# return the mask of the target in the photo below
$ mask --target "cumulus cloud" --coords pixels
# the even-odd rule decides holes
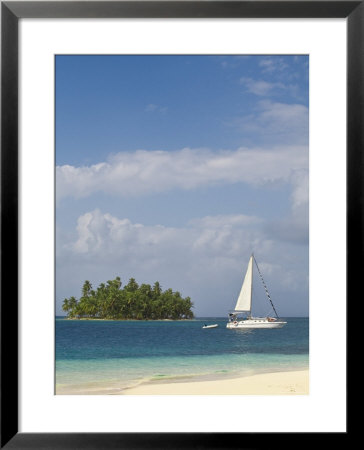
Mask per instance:
[[[177,237],[175,229],[166,227],[160,225],[154,226],[146,226],[136,223],[132,223],[128,218],[119,219],[107,213],[102,213],[99,209],[95,209],[80,216],[77,221],[77,232],[78,238],[75,242],[70,244],[69,247],[73,252],[80,254],[96,254],[103,258],[108,257],[115,253],[126,256],[130,256],[130,251],[135,252],[139,247],[143,247],[144,251],[148,252],[148,248],[158,245],[162,246],[171,242]]]
[[[77,167],[69,165],[57,166],[56,171],[57,195],[58,199],[69,196],[80,198],[89,196],[97,192],[120,196],[137,196],[177,189],[189,190],[203,186],[209,186],[218,184],[245,183],[256,186],[278,181],[289,182],[294,172],[308,167],[308,152],[306,146],[281,146],[268,149],[258,149],[240,148],[234,151],[227,150],[215,152],[204,149],[191,149],[187,148],[174,152],[140,150],[133,152],[124,152],[116,154],[107,161],[90,166]],[[280,120],[287,116],[287,111],[277,111]],[[249,123],[245,121],[242,125],[248,127]],[[261,119],[258,126],[265,122]]]
[[[191,249],[207,251],[207,247],[211,248],[219,254],[233,254],[241,245],[242,238],[241,231],[247,232],[253,229],[255,225],[260,224],[261,219],[253,216],[239,215],[228,215],[208,216],[191,220],[186,227],[168,227],[160,225],[148,226],[137,223],[133,223],[127,218],[119,219],[107,213],[102,213],[98,208],[80,216],[77,221],[77,240],[66,245],[68,249],[77,254],[96,254],[103,258],[116,252],[120,255],[131,252],[135,253],[139,247],[143,249],[143,254],[153,254],[155,246],[163,250],[168,258],[170,257],[168,250],[171,246],[177,248],[181,242],[182,249],[187,246]]]
[[[196,218],[184,227],[167,227],[159,225],[149,226],[132,222],[126,218],[119,218],[96,209],[79,216],[77,223],[77,238],[61,242],[57,248],[57,281],[64,291],[64,296],[75,294],[73,285],[79,289],[85,278],[98,283],[116,275],[121,275],[124,282],[132,275],[140,281],[153,282],[158,279],[165,288],[170,286],[181,291],[185,295],[190,295],[196,305],[197,313],[225,313],[234,301],[240,288],[247,259],[252,251],[256,251],[262,269],[273,292],[278,292],[282,289],[289,292],[298,292],[301,296],[307,294],[307,279],[302,275],[306,272],[305,259],[308,253],[304,249],[294,252],[295,260],[291,259],[290,242],[273,240],[265,228],[265,221],[254,216],[238,215],[224,215]]]

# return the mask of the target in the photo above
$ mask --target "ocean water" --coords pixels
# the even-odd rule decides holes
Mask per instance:
[[[308,368],[309,354],[309,318],[287,318],[287,324],[281,329],[232,330],[226,329],[227,318],[204,318],[187,321],[116,321],[68,320],[56,317],[56,387],[117,384],[119,389],[131,387],[145,381],[154,382],[172,380],[173,381],[237,376],[276,371],[282,371]],[[218,323],[220,327],[213,329],[201,329],[204,323]]]

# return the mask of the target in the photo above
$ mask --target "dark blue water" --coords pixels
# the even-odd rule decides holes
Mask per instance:
[[[79,384],[97,381],[117,380],[122,382],[125,387],[138,381],[183,376],[213,375],[220,373],[253,373],[274,370],[289,370],[308,367],[309,331],[309,318],[288,318],[285,326],[280,329],[233,330],[226,328],[227,319],[215,318],[198,319],[191,321],[106,321],[68,320],[56,318],[56,372],[57,384]],[[220,327],[213,329],[201,329],[204,323],[218,323]]]

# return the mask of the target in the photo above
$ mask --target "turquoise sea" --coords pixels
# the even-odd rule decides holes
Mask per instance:
[[[226,329],[227,318],[200,318],[189,321],[140,321],[68,320],[57,316],[56,321],[56,386],[62,388],[70,386],[95,386],[117,385],[119,390],[134,386],[142,382],[172,381],[238,376],[258,373],[308,368],[309,356],[309,318],[286,318],[288,323],[281,329],[232,330]],[[204,324],[218,323],[220,327],[213,329],[201,329]]]

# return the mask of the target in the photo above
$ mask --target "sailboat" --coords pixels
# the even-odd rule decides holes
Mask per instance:
[[[287,322],[280,320],[274,306],[253,253],[250,258],[244,280],[234,311],[229,313],[229,320],[226,327],[230,329],[267,328],[282,328]],[[251,314],[252,309],[253,277],[253,262],[256,266],[267,296],[272,307],[276,317],[253,317]],[[245,313],[246,317],[238,318],[240,313]]]

